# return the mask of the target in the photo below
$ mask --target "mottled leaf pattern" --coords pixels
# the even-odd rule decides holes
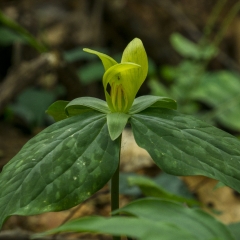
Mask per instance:
[[[161,169],[170,174],[177,175],[204,175],[218,180],[240,192],[240,141],[233,136],[221,130],[191,116],[184,115],[172,110],[164,109],[148,109],[131,117],[130,120],[136,142],[141,147],[147,150],[155,162]]]
[[[119,157],[119,142],[110,140],[106,120],[106,115],[101,113],[92,111],[60,121],[47,128],[29,141],[13,159],[4,167],[0,177],[0,226],[7,216],[15,214],[18,215],[28,215],[39,214],[45,212],[63,210],[75,206],[89,197],[105,185],[114,173],[118,165]]]

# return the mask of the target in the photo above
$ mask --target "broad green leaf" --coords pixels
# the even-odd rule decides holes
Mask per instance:
[[[189,206],[193,206],[200,205],[200,203],[192,199],[185,198],[168,192],[157,184],[154,181],[147,177],[143,176],[132,176],[128,178],[128,183],[129,181],[130,186],[137,185],[141,190],[145,196],[154,197],[165,199],[188,204]]]
[[[236,222],[238,223],[233,223],[228,225],[228,228],[235,238],[235,240],[240,240],[240,222]]]
[[[176,110],[177,109],[177,105],[176,101],[172,99],[167,97],[163,97],[148,95],[144,96],[142,96],[135,99],[132,106],[129,111],[129,112],[127,113],[132,114],[138,113],[148,108],[167,108]]]
[[[146,110],[131,117],[130,121],[135,139],[139,146],[147,150],[157,165],[164,171],[173,175],[203,175],[220,181],[232,188],[240,192],[240,141],[233,136],[202,121],[190,116],[179,113],[173,110],[163,109],[153,109]]]
[[[106,71],[111,67],[116,64],[118,63],[114,60],[114,59],[107,55],[94,50],[88,49],[89,48],[84,48],[83,51],[93,54],[97,55],[101,60],[103,64],[105,71]]]
[[[127,123],[130,116],[130,115],[124,113],[118,112],[114,113],[108,113],[107,116],[107,122],[109,133],[110,136],[113,141],[119,137],[124,129]]]
[[[128,182],[129,177],[133,176],[139,176],[138,174],[131,172],[120,172],[119,177],[119,192],[120,194],[130,196],[136,198],[140,197],[142,194],[140,188],[135,185],[136,186],[130,186],[129,181]]]
[[[110,140],[106,120],[106,115],[98,112],[89,112],[57,122],[44,130],[29,141],[21,150],[3,169],[0,175],[0,227],[6,218],[11,215],[29,215],[38,214],[51,211],[61,211],[75,206],[88,198],[106,184],[116,170],[119,163],[119,142]]]
[[[46,111],[47,114],[53,117],[55,121],[59,121],[67,118],[68,117],[65,111],[65,107],[68,105],[69,101],[64,101],[60,100],[58,101],[57,101],[50,105]]]
[[[179,227],[179,229],[187,231],[193,235],[193,239],[203,240],[204,239],[208,240],[212,239],[225,240],[234,240],[232,235],[226,226],[208,214],[199,209],[192,209],[180,204],[165,200],[161,200],[156,198],[147,198],[135,201],[127,205],[115,212],[127,213],[134,216],[138,217],[142,219],[146,219],[155,222],[160,223],[162,222],[172,224],[175,226]],[[176,237],[172,239],[178,239],[176,232]]]
[[[95,233],[110,234],[115,236],[119,236],[124,235],[142,240],[159,240],[160,235],[162,240],[171,240],[175,239],[182,240],[195,240],[199,239],[195,237],[187,231],[175,226],[176,225],[163,222],[154,222],[147,219],[141,219],[130,217],[115,217],[107,218],[95,216],[91,217],[86,217],[78,219],[68,222],[61,226],[55,229],[45,232],[46,233],[35,234],[34,238],[44,237],[43,236],[60,232],[86,232]]]
[[[196,89],[191,94],[193,99],[199,100],[214,108],[215,113],[214,116],[218,121],[226,127],[235,130],[240,130],[240,107],[239,109],[240,101],[240,96],[239,92],[240,86],[240,80],[239,82],[240,75],[229,71],[219,71],[215,72],[204,74],[204,75],[201,79],[200,83]]]
[[[67,105],[65,109],[68,116],[72,116],[82,114],[82,113],[95,110],[100,112],[103,113],[109,113],[110,111],[106,102],[100,99],[91,97],[81,97],[73,100]]]

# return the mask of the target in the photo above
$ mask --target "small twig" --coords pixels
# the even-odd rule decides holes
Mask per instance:
[[[0,114],[2,113],[4,108],[9,101],[11,100],[20,92],[25,88],[34,82],[38,76],[39,77],[42,73],[45,73],[56,66],[58,64],[58,60],[55,54],[51,53],[47,53],[43,54],[37,58],[29,62],[24,62],[17,67],[15,68],[9,73],[0,86]]]

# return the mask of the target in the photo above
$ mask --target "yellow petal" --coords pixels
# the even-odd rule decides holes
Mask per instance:
[[[105,71],[106,71],[111,67],[116,64],[118,63],[114,60],[114,59],[107,55],[94,50],[88,49],[89,48],[84,48],[83,51],[93,54],[97,55],[101,60],[103,64]]]

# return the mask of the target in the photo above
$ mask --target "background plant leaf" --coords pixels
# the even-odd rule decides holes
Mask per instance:
[[[144,195],[150,197],[155,197],[170,200],[174,201],[188,204],[190,206],[195,206],[200,205],[200,203],[193,199],[191,199],[176,195],[166,191],[166,190],[149,178],[144,176],[130,176],[128,179],[130,186],[136,185],[140,188]]]
[[[60,121],[47,128],[30,140],[12,160],[4,167],[0,177],[0,227],[6,217],[12,215],[28,215],[39,214],[45,212],[63,210],[75,206],[89,197],[105,185],[114,173],[118,165],[119,159],[119,142],[111,140],[108,133],[106,119],[106,115],[96,112],[89,112]]]
[[[115,212],[127,213],[134,216],[144,219],[159,223],[163,222],[175,225],[180,229],[188,232],[194,236],[193,240],[194,239],[203,240],[203,239],[234,240],[232,235],[226,226],[208,214],[199,209],[192,209],[174,202],[152,198],[145,198],[133,202],[127,205]],[[177,231],[174,239],[178,239],[177,235]]]
[[[240,192],[240,143],[238,139],[233,136],[202,121],[190,116],[184,115],[172,110],[164,109],[148,109],[131,117],[130,120],[132,127],[134,136],[136,141],[139,146],[147,150],[157,165],[164,171],[170,174],[177,175],[203,175],[218,180]]]
[[[91,217],[86,217],[74,220],[63,225],[57,228],[44,233],[36,234],[33,236],[36,238],[55,233],[60,232],[85,232],[98,233],[109,234],[117,236],[125,235],[142,240],[159,240],[159,236],[161,236],[161,240],[170,240],[174,239],[183,240],[198,240],[194,236],[187,231],[181,229],[173,224],[162,222],[154,222],[147,219],[142,219],[130,217],[117,217],[117,216],[108,218],[93,216]]]
[[[202,77],[200,83],[196,89],[191,94],[193,99],[198,100],[204,103],[213,108],[214,113],[213,116],[216,120],[225,126],[226,128],[234,130],[240,130],[240,107],[239,109],[240,101],[240,95],[239,91],[240,87],[240,74],[234,73],[227,71],[216,71],[218,72],[205,73]]]
[[[45,113],[46,107],[47,109],[50,104],[52,104],[59,94],[59,90],[61,91],[60,89],[56,89],[53,91],[48,91],[41,89],[36,89],[32,87],[28,88],[22,92],[16,97],[16,101],[8,106],[11,111],[15,114],[19,116],[26,121],[29,125],[34,126],[43,126],[47,116]]]

